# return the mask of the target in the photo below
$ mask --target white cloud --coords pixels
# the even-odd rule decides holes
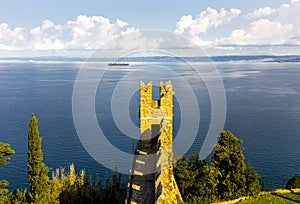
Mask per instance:
[[[14,44],[13,45],[17,43],[25,40],[25,37],[23,33],[24,29],[25,28],[18,27],[11,29],[8,24],[4,23],[3,23],[1,24],[0,25],[0,43],[4,45],[10,44]]]
[[[281,22],[291,23],[292,24],[296,27],[300,28],[300,20],[299,22],[300,14],[300,1],[292,1],[291,4],[285,4],[281,5],[279,9],[278,10],[278,15],[277,20]]]
[[[286,4],[282,4],[280,7],[280,9],[286,9],[290,8],[290,5],[285,3]]]
[[[133,27],[128,27],[125,31],[121,31],[121,35],[124,35],[130,33],[139,31],[137,28]]]
[[[176,23],[176,27],[177,29],[175,31],[176,34],[181,34],[186,30],[184,29],[188,29],[194,22],[195,24],[195,20],[192,19],[194,18],[190,15],[186,16],[182,16],[180,20]]]
[[[65,33],[63,31],[63,26],[61,25],[56,25],[50,20],[47,19],[43,21],[41,26],[40,27],[36,27],[30,30],[29,29],[28,38],[28,44],[23,48],[28,49],[36,49],[40,50],[57,49],[65,49],[66,45],[64,44],[63,37]]]
[[[50,20],[46,19],[47,20],[44,20],[41,27],[42,29],[46,29],[54,27],[54,23]]]
[[[4,23],[0,24],[0,49],[24,49],[35,50],[68,49],[96,49],[114,37],[123,34],[135,31],[137,30],[133,27],[129,27],[128,23],[118,19],[114,22],[110,22],[110,20],[101,16],[92,16],[80,15],[74,20],[68,21],[63,24],[56,24],[48,19],[44,20],[40,26],[31,29],[19,28],[21,27],[14,28],[10,28],[9,25]]]
[[[72,37],[70,41],[67,41],[66,48],[77,48],[75,49],[81,48],[94,49],[99,47],[109,40],[116,36],[120,35],[125,32],[125,33],[134,31],[135,29],[131,27],[128,31],[128,24],[125,22],[117,19],[115,23],[111,23],[110,20],[101,16],[94,16],[90,17],[81,15],[77,17],[76,21],[67,21],[67,27],[70,31],[69,33]]]
[[[295,36],[300,39],[300,28],[297,33],[296,32]]]
[[[191,35],[194,36],[198,35],[201,33],[205,33],[208,29],[213,28],[219,27],[220,25],[228,23],[233,19],[237,17],[241,12],[241,10],[237,9],[230,9],[228,12],[226,9],[222,8],[218,11],[209,7],[204,11],[202,11],[199,15],[194,18],[190,15],[186,16],[182,16],[180,20],[176,23],[176,30],[173,32],[177,34],[182,34],[186,32]]]
[[[295,36],[293,36],[289,39],[287,43],[295,45],[300,45],[300,29],[293,35]]]
[[[128,24],[128,23],[125,22],[119,19],[117,19],[116,24],[120,26],[122,28],[129,25]]]
[[[264,8],[259,8],[255,10],[254,11],[247,14],[244,16],[248,19],[252,19],[268,16],[274,13],[275,11],[276,13],[276,9],[269,7],[262,7]]]
[[[132,51],[133,50],[157,49],[159,49],[166,38],[163,39],[162,37],[156,35],[155,31],[151,33],[145,32],[135,31],[137,32],[133,32],[129,35],[123,35],[110,41],[103,46],[104,49],[111,49],[128,50]]]
[[[300,45],[300,0],[291,0],[290,3],[283,4],[277,8],[267,7],[258,8],[247,14],[241,15],[242,10],[236,9],[226,9],[222,8],[218,10],[209,7],[198,14],[197,16],[187,15],[182,16],[176,23],[176,30],[172,33],[183,35],[187,37],[197,45],[213,47],[218,50],[239,51],[235,46],[241,45],[244,47],[248,46],[267,45]],[[73,50],[83,50],[96,49],[118,36],[123,35],[123,40],[113,42],[107,45],[108,48],[134,49],[153,48],[152,49],[170,46],[176,47],[179,43],[175,40],[163,40],[157,36],[141,36],[139,32],[126,36],[125,34],[138,31],[138,29],[119,19],[113,21],[102,16],[92,16],[80,15],[73,19],[65,22],[61,24],[57,24],[49,19],[44,20],[39,26],[32,28],[16,27],[14,28],[5,23],[0,24],[0,50],[42,50],[54,51]]]
[[[236,29],[231,32],[231,36],[227,38],[221,38],[217,39],[217,44],[234,45],[280,45],[285,43],[289,40],[292,35],[292,31],[294,27],[292,24],[287,23],[283,24],[279,22],[271,21],[267,19],[261,19],[250,23],[250,28],[246,30],[242,29]]]
[[[298,3],[300,1],[298,0],[291,0],[291,4]]]
[[[200,46],[215,47],[215,50],[223,47],[228,50],[228,46],[255,46],[262,45],[266,46],[279,45],[283,46],[288,45],[300,45],[300,20],[299,22],[300,14],[299,12],[300,8],[300,0],[290,0],[292,2],[283,4],[276,8],[268,7],[264,7],[258,8],[247,14],[240,17],[241,10],[238,10],[232,13],[232,9],[226,12],[223,8],[219,12],[213,9],[209,8],[206,10],[201,12],[198,16],[194,18],[190,15],[183,16],[176,24],[176,29],[174,33],[182,34],[186,36],[195,43]],[[205,33],[209,28],[218,27],[223,24],[224,31],[218,33],[211,30],[207,36]],[[225,25],[227,22],[231,22],[230,26]],[[231,20],[235,18],[239,18],[234,22]],[[228,31],[231,33],[225,36]]]

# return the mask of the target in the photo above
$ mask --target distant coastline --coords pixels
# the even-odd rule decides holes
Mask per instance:
[[[204,56],[196,57],[198,56],[190,57],[184,57],[162,56],[158,56],[136,57],[125,57],[117,60],[125,63],[132,62],[211,62],[245,62],[249,63],[254,62],[272,62],[276,63],[283,62],[300,62],[300,55],[285,55],[281,56],[265,55],[230,55],[226,56]],[[52,56],[44,56],[40,57],[0,57],[0,62],[49,62],[107,62],[116,61],[116,58],[96,58],[74,57]]]

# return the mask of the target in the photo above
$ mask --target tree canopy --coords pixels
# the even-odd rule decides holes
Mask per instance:
[[[0,165],[6,165],[10,159],[10,157],[9,156],[15,153],[13,149],[11,149],[10,145],[6,143],[0,142]],[[8,190],[4,188],[7,187],[9,185],[8,181],[4,180],[1,180],[0,183],[0,203],[5,203],[6,200],[7,202],[7,196]]]
[[[300,176],[296,175],[294,176],[287,181],[286,186],[287,189],[291,189],[300,188]]]
[[[222,200],[229,200],[244,196],[248,196],[257,195],[262,189],[260,178],[251,165],[245,163],[243,152],[242,141],[234,136],[231,132],[223,130],[220,134],[218,142],[215,146],[210,159],[206,160],[201,160],[197,153],[180,158],[174,165],[174,175],[181,193],[186,203],[209,203]],[[48,178],[49,167],[43,162],[42,139],[39,134],[37,117],[32,113],[28,130],[28,180],[30,187],[30,191],[18,189],[9,194],[5,188],[9,183],[6,181],[0,181],[0,203],[32,203],[36,204],[41,203],[45,204],[50,203],[121,203],[125,201],[126,191],[126,185],[121,182],[121,175],[115,172],[111,178],[107,178],[105,183],[101,183],[96,176],[89,183],[83,171],[76,175],[74,164],[70,165],[68,174],[65,173],[63,168],[59,168],[53,174],[51,179]],[[14,150],[11,149],[9,144],[0,142],[0,165],[4,165],[8,163],[10,155],[14,154]],[[288,188],[292,188],[299,184],[299,177],[295,176],[290,180]]]
[[[14,154],[15,153],[13,149],[11,149],[10,144],[5,143],[1,142],[0,143],[0,165],[3,165],[7,164],[10,159],[10,157],[9,156]]]
[[[48,175],[49,169],[43,161],[43,154],[41,146],[42,146],[42,139],[39,134],[38,127],[38,121],[35,115],[32,113],[28,131],[28,180],[30,187],[30,194],[31,202],[36,203],[44,203],[48,200],[49,192],[49,179]]]
[[[260,178],[251,165],[244,162],[243,149],[241,145],[242,141],[237,138],[229,131],[221,131],[218,142],[215,146],[210,161],[199,160],[198,154],[193,154],[193,156],[186,156],[178,160],[174,169],[175,177],[179,185],[179,188],[186,202],[191,203],[208,203],[217,200],[231,200],[242,196],[257,195],[262,189]]]

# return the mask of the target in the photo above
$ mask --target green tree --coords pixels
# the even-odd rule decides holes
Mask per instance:
[[[80,171],[79,175],[76,174],[74,164],[69,165],[69,173],[68,175],[64,175],[64,173],[60,173],[60,176],[56,176],[59,174],[57,174],[53,177],[53,181],[55,181],[59,183],[62,183],[58,197],[59,203],[64,204],[69,204],[76,203],[80,204],[87,203],[93,203],[93,200],[91,192],[91,188],[88,184],[85,174],[84,170]]]
[[[6,165],[10,159],[10,157],[9,156],[14,154],[15,153],[14,150],[11,149],[10,145],[6,143],[0,142],[0,165]]]
[[[183,158],[178,159],[174,167],[174,176],[178,185],[178,187],[182,195],[183,199],[188,199],[190,190],[192,187],[194,183],[196,175],[196,172],[193,172],[190,164],[189,157],[187,156],[181,157]]]
[[[287,184],[286,182],[286,187],[287,189],[291,189],[300,188],[300,176],[296,175],[294,176],[288,180]]]
[[[27,191],[27,189],[22,190],[18,189],[19,190],[15,190],[9,194],[9,203],[14,204],[27,204],[29,199],[28,200],[28,195],[29,195]]]
[[[115,204],[124,203],[124,202],[126,198],[126,186],[125,184],[121,182],[121,175],[118,171],[117,166],[111,177],[111,179],[109,178],[106,179],[104,191],[104,197],[102,202],[104,203],[108,203]]]
[[[235,199],[242,196],[254,194],[261,189],[260,179],[254,170],[250,165],[246,165],[244,161],[243,149],[241,146],[242,141],[237,138],[229,131],[225,130],[221,132],[220,137],[218,143],[215,147],[212,156],[211,164],[218,169],[219,173],[217,177],[218,182],[216,188],[218,198],[222,200],[226,200]]]
[[[0,165],[6,165],[10,159],[10,157],[9,156],[15,153],[14,150],[11,149],[9,144],[1,142],[0,143]],[[7,201],[7,196],[8,190],[4,188],[9,185],[8,181],[4,180],[1,180],[0,183],[0,203],[5,203],[6,199]]]
[[[39,135],[38,126],[38,121],[35,115],[32,112],[28,133],[28,180],[30,187],[30,201],[33,203],[41,203],[46,204],[49,200],[49,196],[50,191],[49,180],[48,175],[49,169],[43,162],[43,154],[41,146],[42,146],[42,139]]]
[[[215,168],[209,165],[203,160],[199,158],[198,154],[195,153],[191,156],[185,156],[179,159],[176,163],[174,169],[174,175],[180,191],[182,196],[186,203],[209,203],[214,200],[215,194],[216,180],[215,180],[217,172]]]
[[[261,178],[250,164],[247,164],[246,166],[246,170],[245,174],[246,178],[246,192],[247,192],[246,196],[255,196],[259,194],[262,190]]]
[[[244,196],[248,196],[257,195],[262,189],[259,175],[255,171],[253,167],[249,164],[245,164],[241,145],[242,141],[237,138],[229,131],[222,131],[218,143],[216,144],[212,153],[211,161],[207,160],[207,162],[199,158],[197,153],[190,156],[185,156],[176,161],[174,168],[174,175],[182,195],[186,203],[210,203],[219,200],[229,200]]]

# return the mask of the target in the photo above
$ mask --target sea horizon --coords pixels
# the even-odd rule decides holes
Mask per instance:
[[[223,80],[227,101],[227,114],[224,128],[232,131],[235,136],[244,141],[242,145],[244,147],[245,161],[250,163],[261,176],[265,189],[284,187],[284,183],[291,177],[299,172],[299,148],[300,142],[298,137],[300,118],[300,92],[299,88],[300,64],[291,62],[282,64],[273,62],[245,63],[239,63],[217,62],[215,65]],[[10,164],[0,167],[1,178],[7,179],[10,183],[9,189],[23,188],[28,186],[27,181],[27,132],[30,115],[33,111],[39,119],[40,133],[43,139],[44,162],[54,170],[60,167],[65,167],[74,162],[77,171],[84,169],[89,177],[97,173],[103,180],[110,171],[93,159],[83,147],[76,132],[72,116],[72,97],[75,80],[81,66],[75,63],[32,63],[19,63],[0,63],[1,80],[0,85],[1,89],[0,102],[1,106],[0,129],[1,141],[10,143],[12,148],[16,150],[16,154],[11,157]],[[209,96],[204,84],[198,84],[191,78],[192,87],[196,88],[196,95],[199,100],[200,113],[201,117],[198,135],[188,152],[198,151],[208,130],[209,121],[211,117]],[[96,106],[97,116],[100,124],[112,120],[110,110],[110,98],[118,80],[122,78],[122,68],[116,68],[117,72],[108,73],[107,77],[113,77],[102,85],[107,88],[103,90],[99,89],[96,96],[97,101]],[[123,151],[132,153],[132,139],[126,139],[115,125],[106,125],[103,130],[108,132],[112,144]],[[128,110],[134,115],[130,116],[138,127],[138,118],[136,114],[138,109],[138,94],[133,94]],[[175,100],[174,109],[174,135],[178,131],[180,120],[184,115],[179,114],[178,104]],[[157,62],[160,66],[168,68],[177,64],[179,69],[184,68],[182,63]],[[136,66],[147,66],[147,61]],[[185,76],[193,77],[188,70]],[[175,92],[181,87],[174,85]],[[101,114],[107,115],[101,119]],[[105,107],[109,109],[103,112]]]

